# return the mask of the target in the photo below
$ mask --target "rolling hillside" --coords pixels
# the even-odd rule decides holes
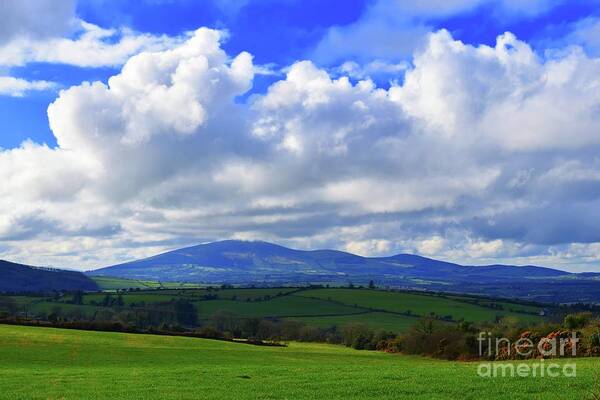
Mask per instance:
[[[80,272],[41,268],[18,264],[0,260],[0,292],[44,292],[58,290],[80,290],[89,291],[98,290],[98,286],[95,281]]]
[[[600,358],[577,359],[577,379],[540,377],[484,379],[477,375],[478,363],[454,362],[371,351],[359,351],[340,346],[308,343],[292,343],[287,347],[263,347],[203,339],[11,326],[0,325],[0,397],[14,399],[190,399],[200,397],[210,399],[350,399],[447,399],[452,398],[475,399],[579,399],[594,398]],[[571,359],[556,361],[562,364]]]
[[[229,240],[200,245],[172,251],[144,259],[91,271],[89,275],[159,281],[174,281],[213,284],[221,283],[274,285],[316,283],[339,285],[353,284],[367,284],[371,279],[380,286],[490,295],[511,298],[519,298],[549,302],[600,302],[600,281],[597,274],[574,274],[545,267],[496,265],[482,266],[465,266],[408,254],[400,254],[389,257],[363,257],[341,251],[329,250],[301,251],[265,242],[254,242]]]
[[[296,320],[314,326],[327,328],[335,326],[339,328],[350,323],[362,323],[374,329],[384,329],[400,333],[417,323],[422,317],[432,317],[450,323],[461,321],[478,322],[491,322],[505,317],[523,322],[539,322],[546,319],[538,314],[543,310],[549,313],[555,310],[540,305],[521,302],[504,302],[494,299],[475,297],[446,295],[420,292],[388,291],[374,289],[322,288],[304,288],[280,287],[279,288],[175,289],[134,290],[115,293],[85,293],[77,305],[72,294],[60,296],[9,296],[17,311],[35,318],[45,319],[50,312],[67,317],[74,315],[89,318],[110,310],[112,316],[121,314],[124,319],[131,312],[156,312],[167,303],[179,300],[189,301],[194,305],[199,325],[211,324],[216,315],[226,313],[231,319],[242,320],[252,318],[263,318],[271,320]],[[120,298],[122,303],[108,305],[107,298],[114,299]],[[2,301],[6,296],[0,296],[0,312],[3,311]]]

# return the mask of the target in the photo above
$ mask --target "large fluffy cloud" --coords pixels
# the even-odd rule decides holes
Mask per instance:
[[[442,30],[429,36],[400,83],[385,89],[368,80],[354,81],[338,70],[335,76],[308,61],[298,62],[263,94],[240,98],[251,87],[254,69],[251,56],[244,52],[231,59],[220,47],[221,33],[202,28],[165,50],[136,54],[107,82],[84,83],[63,91],[47,112],[59,147],[55,149],[27,142],[20,148],[0,152],[0,177],[7,193],[0,198],[0,234],[5,256],[23,261],[84,267],[99,266],[179,245],[227,237],[268,239],[305,247],[332,246],[372,254],[405,250],[462,261],[506,260],[574,265],[598,262],[600,178],[598,121],[600,61],[575,48],[547,59],[510,34],[500,36],[495,47],[464,45]]]
[[[533,52],[529,46],[509,33],[500,36],[494,49],[487,46],[473,47],[453,40],[447,32],[442,31],[431,36],[426,50],[415,58],[415,69],[407,73],[405,85],[392,89],[393,95],[402,104],[405,111],[427,125],[426,130],[435,131],[447,137],[455,137],[463,143],[487,141],[507,150],[577,149],[583,146],[599,144],[600,138],[596,130],[600,121],[600,115],[592,111],[600,102],[600,93],[597,89],[599,60],[586,57],[578,48],[558,58],[541,61]]]
[[[58,98],[48,109],[50,124],[59,146],[54,149],[27,142],[20,148],[0,152],[0,168],[5,195],[1,200],[0,236],[6,241],[23,236],[23,232],[39,237],[68,235],[87,236],[94,231],[111,235],[120,230],[99,228],[119,225],[120,218],[130,211],[128,201],[135,203],[137,197],[141,198],[140,208],[151,208],[152,201],[160,202],[159,188],[144,198],[144,190],[168,181],[167,185],[186,179],[186,174],[198,179],[229,150],[219,142],[239,129],[238,107],[234,104],[234,98],[248,89],[254,76],[251,56],[244,52],[231,61],[219,46],[220,32],[201,28],[182,44],[164,52],[146,52],[131,58],[125,65],[121,73],[111,78],[108,83],[86,83],[61,92]],[[35,223],[35,229],[28,229],[27,223]],[[60,221],[59,225],[40,221]],[[164,197],[172,193],[165,188]]]

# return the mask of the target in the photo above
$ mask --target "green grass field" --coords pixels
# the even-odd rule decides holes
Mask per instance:
[[[160,288],[177,289],[197,288],[202,286],[198,284],[174,282],[163,282],[144,280],[130,279],[96,276],[91,276],[101,290],[109,291],[134,288],[145,289],[158,289]]]
[[[396,332],[402,332],[413,326],[418,319],[413,317],[377,312],[371,312],[367,313],[341,316],[313,317],[296,317],[292,319],[303,322],[309,325],[325,328],[333,326],[341,327],[345,325],[356,323],[363,324],[373,329],[378,329]]]
[[[138,304],[143,303],[149,304],[154,303],[166,302],[178,297],[178,295],[165,293],[162,291],[144,292],[137,293],[135,292],[122,295],[123,301],[126,306],[134,303]],[[93,294],[85,294],[83,300],[84,304],[91,304],[92,302],[101,303],[106,294],[101,293],[95,293]]]
[[[427,293],[397,292],[363,289],[333,288],[312,289],[284,288],[234,288],[214,290],[185,288],[150,289],[112,293],[91,293],[83,295],[83,305],[70,304],[74,296],[66,295],[57,298],[43,297],[11,296],[20,309],[31,316],[48,314],[60,307],[64,313],[77,312],[84,316],[91,316],[101,309],[102,300],[108,295],[113,297],[122,296],[123,306],[112,311],[128,310],[132,306],[148,310],[156,309],[155,304],[183,298],[190,300],[197,308],[199,321],[205,321],[218,311],[228,311],[241,318],[264,317],[292,318],[311,325],[325,328],[353,323],[363,323],[374,329],[382,329],[399,332],[404,331],[417,322],[419,318],[434,314],[440,317],[451,317],[453,321],[464,320],[474,322],[493,321],[500,317],[506,317],[525,322],[532,323],[541,322],[544,318],[530,313],[539,312],[539,307],[513,302],[448,295],[441,296]],[[207,295],[216,296],[216,299],[206,299]]]
[[[478,297],[474,297],[454,295],[447,295],[448,298],[457,300],[462,301],[470,302],[475,304],[484,305],[498,305],[502,306],[506,310],[511,310],[519,312],[535,313],[539,313],[542,307],[525,304],[515,303],[494,299],[494,300]]]
[[[199,312],[200,318],[207,318],[217,311],[224,310],[230,311],[241,317],[272,317],[330,315],[337,314],[355,314],[367,311],[368,310],[333,303],[331,302],[297,296],[283,296],[267,301],[251,302],[224,300],[202,301],[196,303]]]
[[[265,347],[200,339],[10,326],[0,325],[0,398],[5,399],[292,399],[469,399],[571,399],[575,400],[592,399],[591,393],[597,382],[600,359],[577,359],[577,377],[541,378],[482,378],[477,375],[477,363],[450,362],[370,351],[359,351],[332,345],[291,343],[287,348]]]
[[[48,301],[48,298],[41,297],[19,296],[9,296],[14,300],[21,310],[26,311],[29,316],[38,313],[50,313],[57,308],[59,308],[65,312],[69,312],[77,310],[83,315],[89,316],[93,314],[98,308],[86,305],[82,305],[66,304],[62,302]]]
[[[427,316],[432,312],[439,316],[449,315],[455,320],[463,319],[474,322],[495,320],[495,316],[508,317],[535,322],[542,320],[539,316],[517,313],[504,310],[496,310],[455,300],[451,297],[442,297],[425,293],[421,294],[398,292],[390,292],[369,290],[337,288],[333,289],[317,289],[300,292],[298,296],[312,297],[331,300],[350,305],[354,305],[393,312],[404,313],[408,311],[415,315]],[[515,304],[515,308],[520,307]]]
[[[209,294],[216,294],[219,299],[236,300],[245,301],[249,299],[253,300],[264,299],[266,295],[271,298],[274,297],[288,294],[296,291],[299,289],[287,287],[289,288],[242,288],[220,289],[210,291],[206,289],[187,289],[183,290],[179,289],[171,289],[156,291],[144,291],[143,294],[154,294],[178,296],[184,297],[192,299],[202,297]]]

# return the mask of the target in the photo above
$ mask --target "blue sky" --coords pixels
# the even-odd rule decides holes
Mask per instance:
[[[106,28],[128,27],[137,31],[175,36],[202,26],[227,30],[231,35],[222,47],[231,55],[248,50],[259,64],[274,64],[278,67],[285,67],[298,60],[309,59],[314,49],[330,27],[348,25],[358,21],[373,1],[361,0],[339,1],[335,0],[281,1],[207,1],[199,2],[190,0],[170,1],[78,1],[76,15],[84,20]],[[539,51],[544,51],[544,41],[557,39],[567,32],[570,24],[590,16],[600,16],[600,7],[593,2],[575,0],[551,7],[544,12],[532,15],[502,14],[493,2],[475,7],[455,15],[429,18],[428,22],[433,29],[444,28],[450,30],[455,38],[472,44],[493,44],[499,34],[508,31],[529,42]],[[0,115],[8,133],[0,137],[0,147],[8,148],[18,147],[23,140],[28,139],[54,146],[56,142],[48,126],[46,107],[56,97],[55,93],[31,93],[26,98],[0,97]],[[11,75],[28,79],[40,79],[58,82],[63,88],[85,81],[106,80],[117,72],[119,68],[81,68],[57,64],[35,63],[12,69]],[[261,93],[276,77],[267,77],[256,83],[253,91]],[[329,68],[331,63],[322,63]]]
[[[370,255],[411,252],[467,263],[506,262],[549,265],[572,270],[600,270],[600,173],[597,111],[600,103],[596,91],[600,50],[600,5],[599,1],[525,0],[427,0],[419,2],[371,0],[326,1],[268,0],[180,0],[110,1],[106,0],[8,1],[0,5],[0,175],[11,194],[0,200],[0,256],[24,262],[91,268],[203,241],[231,238],[270,240],[302,248],[333,247]]]

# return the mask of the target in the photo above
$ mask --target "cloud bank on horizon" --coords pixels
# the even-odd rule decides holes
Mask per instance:
[[[248,6],[263,6],[271,1],[215,2],[215,9],[231,15],[230,27],[186,29],[174,34],[134,29],[126,25],[104,26],[82,19],[81,3],[44,1],[8,1],[0,4],[0,96],[15,102],[42,92],[55,93],[46,112],[54,143],[47,144],[33,136],[19,145],[0,147],[0,257],[35,264],[86,268],[99,267],[185,245],[226,238],[267,240],[302,248],[338,248],[365,255],[411,252],[466,263],[507,262],[553,266],[577,271],[600,270],[600,26],[600,4],[596,3],[576,20],[557,22],[547,16],[565,3],[558,0],[498,1],[473,0],[406,2],[377,1],[366,3],[355,20],[313,31],[313,39],[292,63],[271,62],[247,49],[231,52],[227,46]],[[501,26],[541,20],[540,34],[525,41],[510,32],[497,32],[495,43],[472,43],[458,38],[476,12],[486,12]],[[71,84],[43,73],[27,75],[31,65],[43,72],[57,65],[84,71],[107,71],[106,79],[87,79]],[[454,26],[460,17],[468,21],[460,30]]]

